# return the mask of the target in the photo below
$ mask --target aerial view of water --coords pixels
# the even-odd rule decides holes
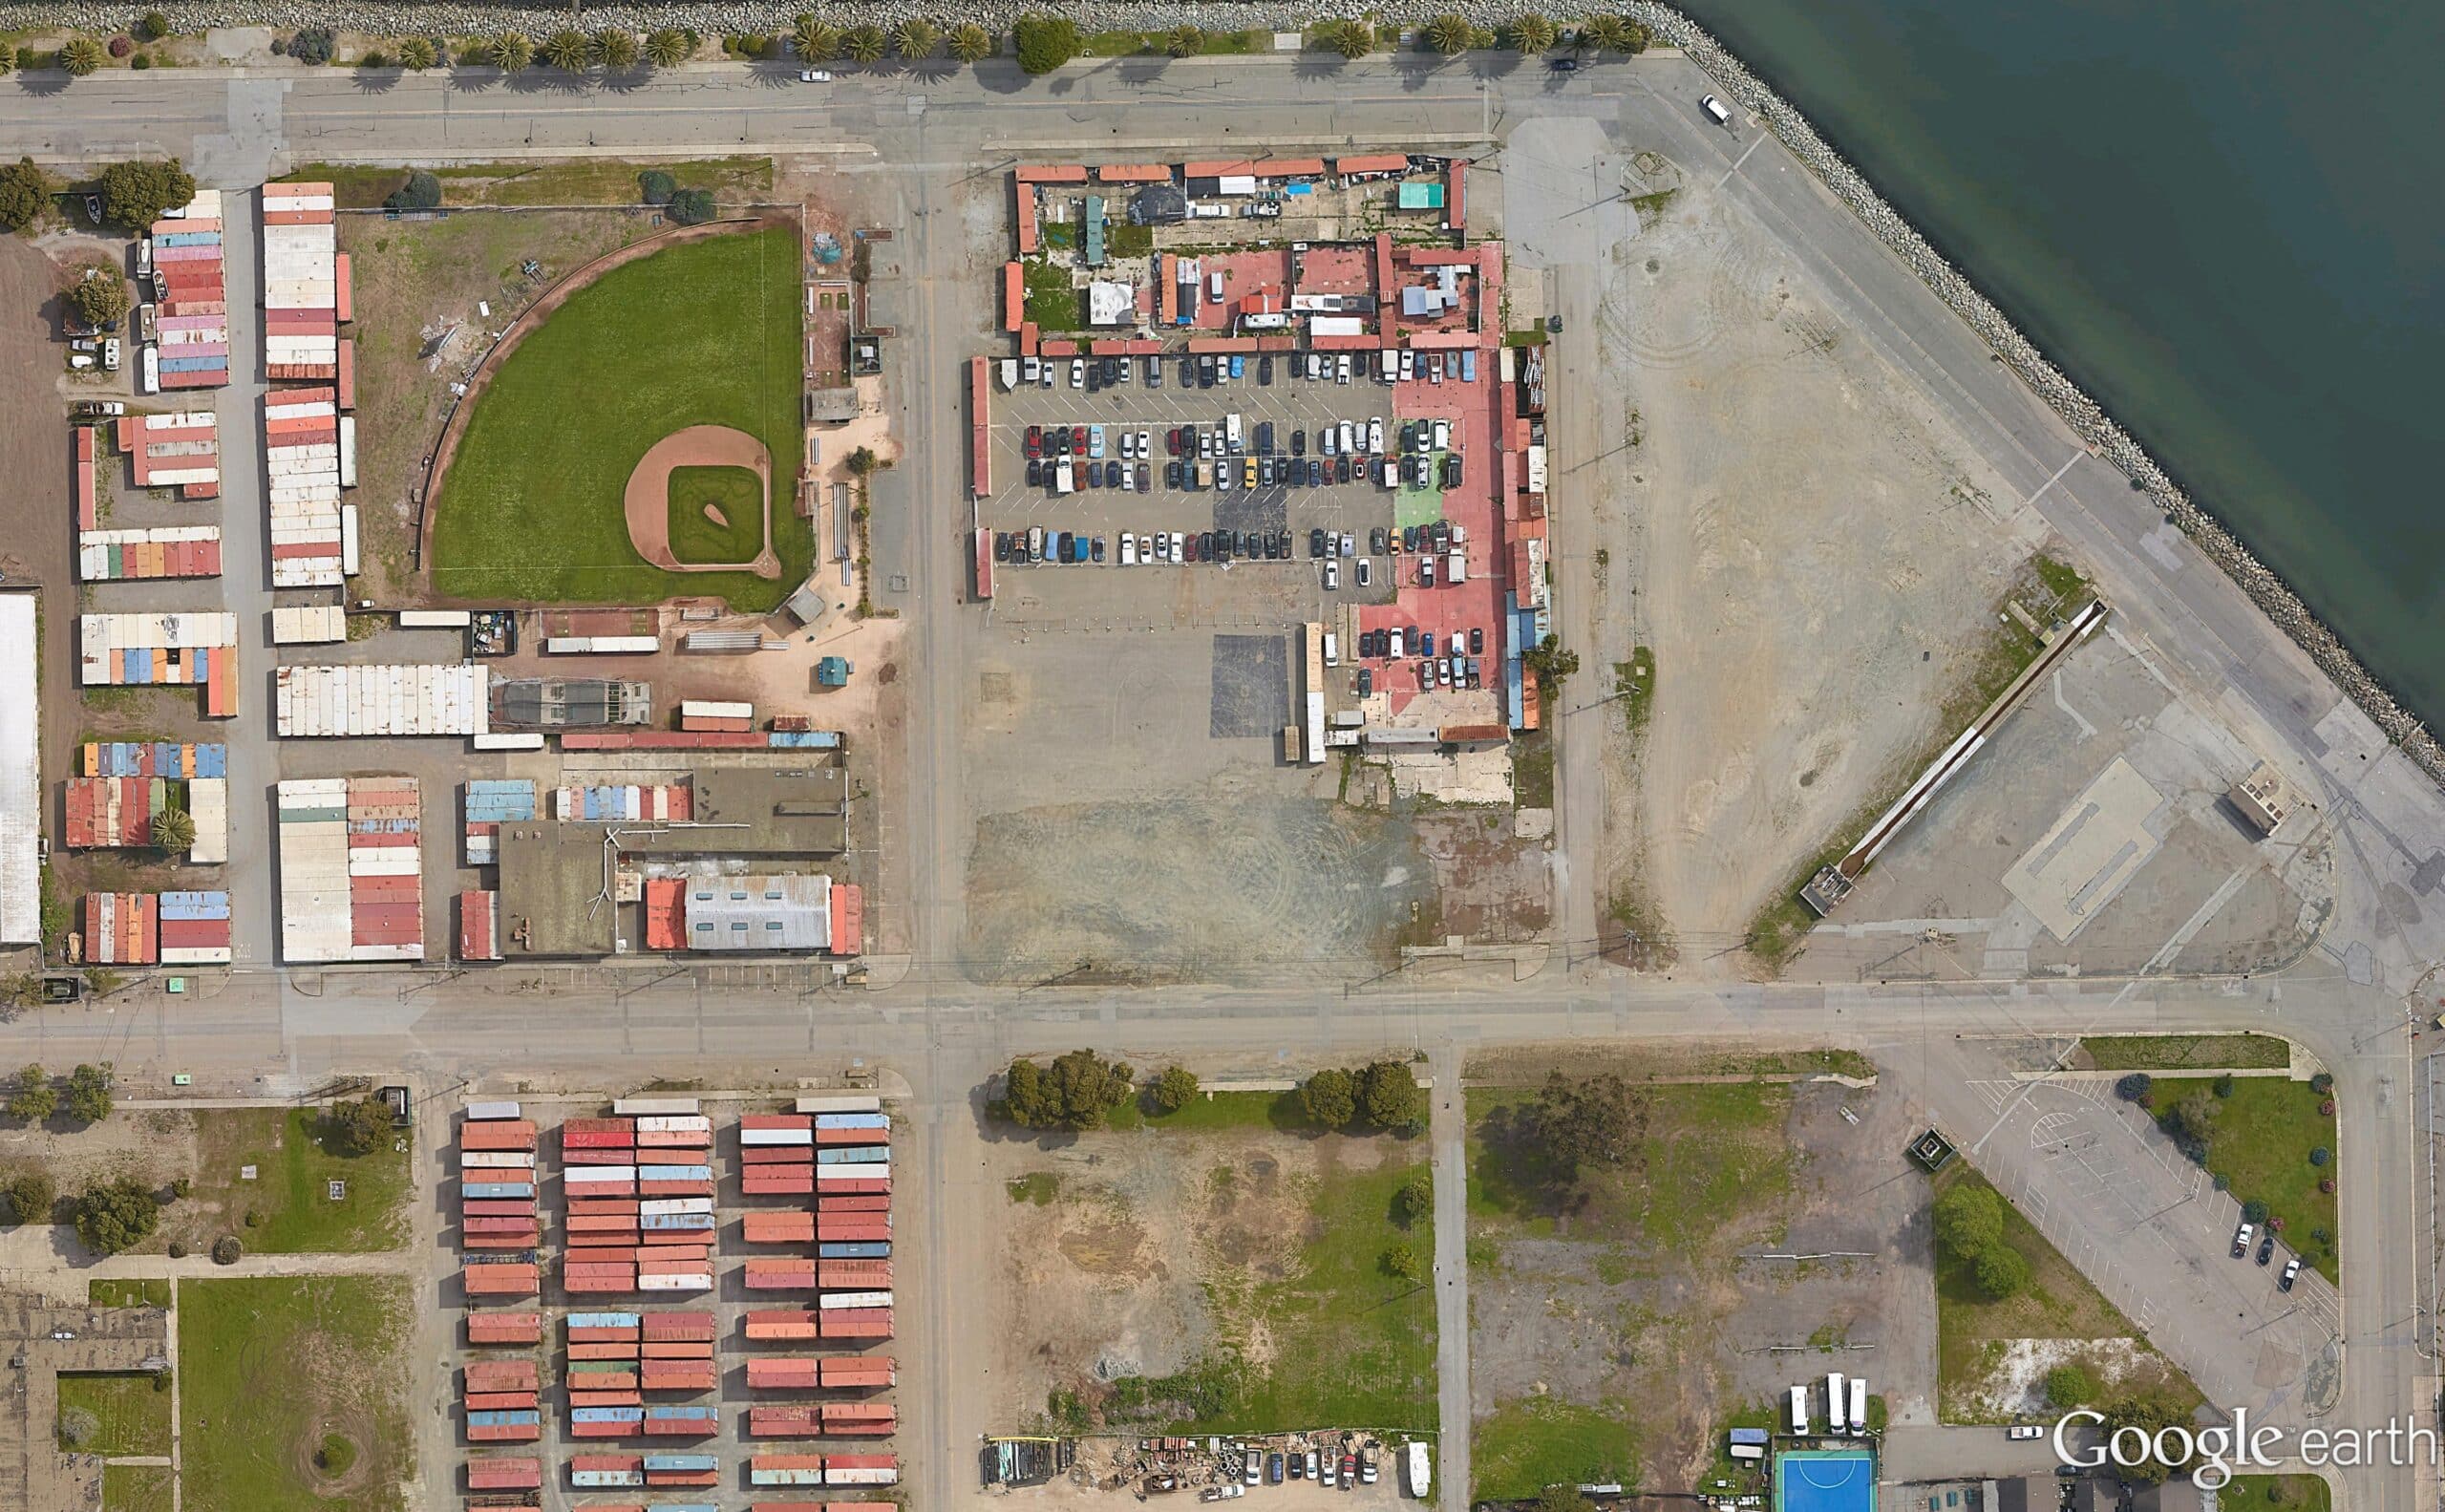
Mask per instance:
[[[1956,0],[1688,0],[1688,10],[1815,121],[1823,135],[2324,619],[2375,674],[2434,727],[2445,717],[2445,492],[2431,447],[2445,435],[2445,134],[2434,83],[2445,71],[2445,13],[2428,0],[2348,0],[2308,10],[2264,0],[2066,0],[1964,6]]]

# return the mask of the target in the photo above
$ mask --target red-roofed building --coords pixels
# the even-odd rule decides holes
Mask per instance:
[[[1342,176],[1394,174],[1406,173],[1409,165],[1408,157],[1398,154],[1345,156],[1334,160],[1335,171]]]
[[[1172,176],[1171,168],[1162,164],[1107,164],[1095,168],[1095,177],[1100,181],[1108,183],[1136,182],[1170,182]]]
[[[1006,264],[1004,284],[1005,303],[1005,330],[1017,332],[1025,323],[1025,281],[1023,264],[1014,260]]]

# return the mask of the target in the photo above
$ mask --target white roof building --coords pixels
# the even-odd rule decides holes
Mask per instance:
[[[1099,327],[1125,326],[1135,324],[1137,304],[1135,287],[1125,282],[1099,280],[1091,282],[1088,290],[1089,324]]]
[[[0,944],[33,944],[40,940],[39,842],[42,816],[37,685],[39,650],[36,597],[30,591],[0,592]]]

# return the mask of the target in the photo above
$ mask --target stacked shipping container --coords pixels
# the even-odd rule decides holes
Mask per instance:
[[[346,612],[342,605],[323,605],[277,607],[271,612],[272,642],[276,645],[314,644],[336,644],[346,641],[348,636]]]
[[[402,777],[284,780],[278,794],[284,958],[292,962],[422,959],[420,808],[415,779]]]
[[[232,928],[230,896],[225,890],[166,892],[159,896],[159,960],[162,965],[227,965],[232,959]]]
[[[458,955],[462,961],[497,961],[504,958],[500,946],[499,893],[488,889],[472,889],[460,892],[457,901],[459,918]]]
[[[142,393],[223,387],[229,380],[228,328],[221,196],[218,190],[199,190],[181,217],[154,222],[147,236],[159,345],[146,348],[142,360]]]
[[[542,1235],[537,1200],[537,1128],[515,1101],[471,1102],[459,1124],[458,1170],[463,1288],[471,1305],[490,1299],[533,1297],[541,1288],[536,1253]],[[502,1313],[470,1311],[467,1333],[471,1344],[532,1345],[541,1339],[542,1320],[536,1312],[521,1310]],[[532,1361],[514,1361],[524,1368],[526,1403],[500,1405],[505,1410],[534,1414],[538,1408],[531,1395],[538,1390]],[[478,1367],[469,1366],[469,1380],[475,1380]],[[471,1415],[469,1437],[478,1436]],[[523,1437],[540,1437],[540,1416],[535,1432]]]
[[[274,381],[339,380],[342,359],[338,327],[352,318],[349,258],[337,250],[333,186],[328,182],[266,183],[262,192],[266,375]]]
[[[125,529],[82,530],[78,538],[78,578],[87,582],[158,580],[217,577],[223,572],[222,533],[218,525],[188,525]]]
[[[472,1361],[462,1368],[461,1383],[467,1439],[474,1442],[532,1442],[542,1438],[539,1403],[540,1378],[536,1363],[530,1358]]]
[[[339,587],[353,565],[353,507],[342,505],[342,488],[353,482],[353,420],[340,415],[337,390],[330,388],[274,390],[266,395],[264,410],[268,517],[275,588]]]
[[[282,737],[410,736],[462,736],[485,734],[488,729],[489,674],[478,663],[457,664],[284,666],[276,673],[276,729]]]
[[[129,893],[94,893],[84,896],[79,938],[72,943],[71,959],[98,964],[151,965],[158,960],[159,902],[153,895]]]
[[[120,416],[115,423],[117,447],[130,456],[132,478],[137,486],[146,488],[178,487],[181,500],[200,500],[219,498],[221,481],[217,413],[209,409]]]
[[[670,1293],[712,1289],[715,1185],[709,1159],[712,1141],[710,1119],[694,1110],[693,1099],[626,1099],[612,1117],[570,1119],[562,1124],[563,1183],[570,1213],[563,1283],[567,1291],[585,1293]]]
[[[536,819],[536,783],[530,779],[473,779],[466,783],[464,804],[465,862],[472,867],[495,862],[497,837],[501,824],[530,822]]]
[[[200,685],[204,689],[203,711],[208,717],[226,717],[235,713],[238,683],[235,671],[236,619],[230,612],[178,612],[86,614],[79,616],[80,681],[83,686]]]
[[[115,848],[150,846],[152,819],[171,809],[184,810],[194,820],[195,837],[186,858],[197,863],[217,864],[226,860],[227,799],[225,745],[139,742],[87,742],[81,749],[81,775],[68,779],[65,796],[66,843],[73,848]]]
[[[553,789],[554,818],[563,821],[687,820],[692,817],[692,789],[686,783],[651,786],[625,785],[561,787]]]

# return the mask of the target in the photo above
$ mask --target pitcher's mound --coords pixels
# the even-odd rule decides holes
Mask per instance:
[[[760,578],[778,579],[782,571],[773,539],[771,462],[766,447],[752,436],[728,426],[700,425],[685,428],[662,438],[640,458],[627,483],[624,496],[625,520],[632,544],[645,561],[662,570],[675,572],[747,571]],[[670,489],[673,471],[687,467],[734,467],[752,471],[760,485],[762,521],[760,552],[750,562],[682,563],[670,546]],[[715,523],[726,526],[731,522],[710,504],[704,513]]]

